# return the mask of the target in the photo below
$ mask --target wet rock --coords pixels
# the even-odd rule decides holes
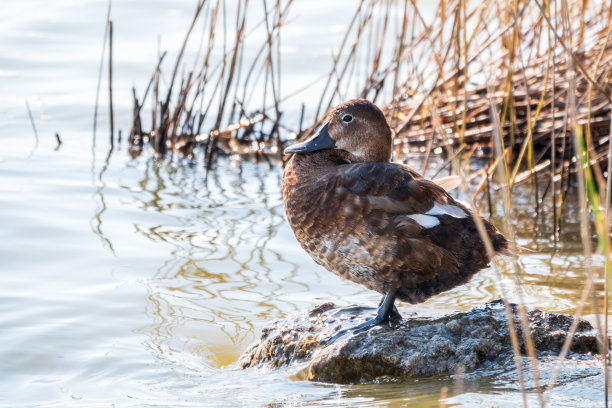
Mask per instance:
[[[426,377],[472,371],[487,364],[506,364],[513,356],[505,309],[501,301],[497,300],[471,310],[435,317],[410,317],[357,334],[348,333],[334,340],[329,341],[344,329],[353,327],[374,315],[375,309],[356,307],[336,308],[333,303],[326,303],[315,307],[306,314],[293,316],[271,323],[265,328],[259,341],[248,349],[235,365],[236,369],[257,368],[272,369],[289,368],[297,379],[337,383],[369,382],[384,377]],[[572,316],[549,313],[528,308],[527,315],[537,354],[558,354],[573,320]],[[574,354],[597,354],[596,334],[588,321],[580,320],[569,351]],[[513,306],[515,324],[520,340],[521,351],[525,353],[524,339],[521,333],[517,309]]]

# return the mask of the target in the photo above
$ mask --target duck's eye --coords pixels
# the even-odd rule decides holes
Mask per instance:
[[[347,123],[352,121],[353,119],[353,117],[349,114],[347,114],[342,117],[342,120]]]

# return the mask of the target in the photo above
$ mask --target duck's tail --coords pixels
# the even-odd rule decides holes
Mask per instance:
[[[536,252],[531,249],[524,247],[520,246],[513,242],[507,241],[505,246],[500,249],[496,249],[495,252],[496,255],[501,255],[508,256],[514,258],[518,258],[519,254],[523,252],[527,252],[531,253]]]
[[[494,235],[490,234],[491,241],[495,252],[497,254],[512,256],[514,252],[512,247],[507,239],[499,231],[495,231]]]
[[[493,225],[486,221],[487,231],[493,247],[495,255],[502,255],[512,257],[517,257],[517,253],[520,248],[515,244],[507,240],[505,236],[498,231]]]

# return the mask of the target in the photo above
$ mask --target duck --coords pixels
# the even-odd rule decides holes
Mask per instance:
[[[395,305],[396,300],[413,304],[421,303],[433,296],[468,282],[473,275],[489,265],[490,257],[474,221],[480,216],[447,193],[453,186],[427,179],[408,166],[390,161],[392,153],[392,131],[382,111],[373,103],[364,99],[353,99],[336,106],[312,137],[285,148],[284,154],[289,155],[283,172],[282,191],[286,216],[298,242],[316,263],[333,273],[383,295],[375,316],[353,329],[356,333],[387,322],[392,318],[401,317]],[[480,218],[495,254],[511,254],[508,240],[487,220]]]

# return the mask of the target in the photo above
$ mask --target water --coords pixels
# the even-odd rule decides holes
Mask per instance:
[[[147,152],[133,160],[122,145],[109,156],[103,131],[99,132],[97,144],[92,148],[92,113],[106,7],[105,1],[64,1],[59,4],[30,0],[6,7],[0,30],[0,242],[0,407],[11,407],[290,406],[438,406],[442,387],[448,387],[449,406],[521,406],[521,395],[511,363],[506,369],[399,383],[341,386],[291,381],[286,373],[236,372],[230,366],[256,338],[265,323],[326,301],[375,305],[380,296],[332,275],[315,264],[299,247],[285,220],[280,190],[281,168],[234,158],[222,158],[207,178],[201,164],[178,160],[157,161]],[[542,221],[534,222],[530,190],[519,189],[513,221],[519,232],[519,244],[535,250],[519,258],[527,305],[571,314],[586,280],[578,231],[579,209],[569,205],[561,245],[552,247],[550,226]],[[115,88],[118,126],[124,129],[129,125],[131,81],[143,88],[155,62],[158,32],[162,34],[162,43],[175,55],[194,7],[193,1],[159,1],[151,2],[122,1],[113,5],[116,41]],[[328,70],[330,57],[329,44],[340,39],[352,2],[345,1],[313,7],[297,1],[294,13],[296,20],[288,27],[284,55],[289,87],[298,87]],[[554,406],[587,406],[603,400],[603,381],[597,361],[573,361],[552,397]],[[422,313],[469,308],[500,297],[498,282],[491,269],[478,274],[469,284],[438,296],[413,309]],[[28,98],[40,137],[36,143],[23,99]],[[510,263],[501,261],[502,282],[511,287],[513,275]],[[106,113],[103,107],[100,128],[107,129]],[[54,133],[59,132],[64,144],[57,148]],[[496,208],[495,224],[502,225],[500,208]],[[535,403],[536,392],[530,387],[527,397]],[[298,48],[307,33],[310,46]],[[542,362],[543,371],[550,370],[553,362]],[[296,100],[291,112],[298,113],[300,100]]]

